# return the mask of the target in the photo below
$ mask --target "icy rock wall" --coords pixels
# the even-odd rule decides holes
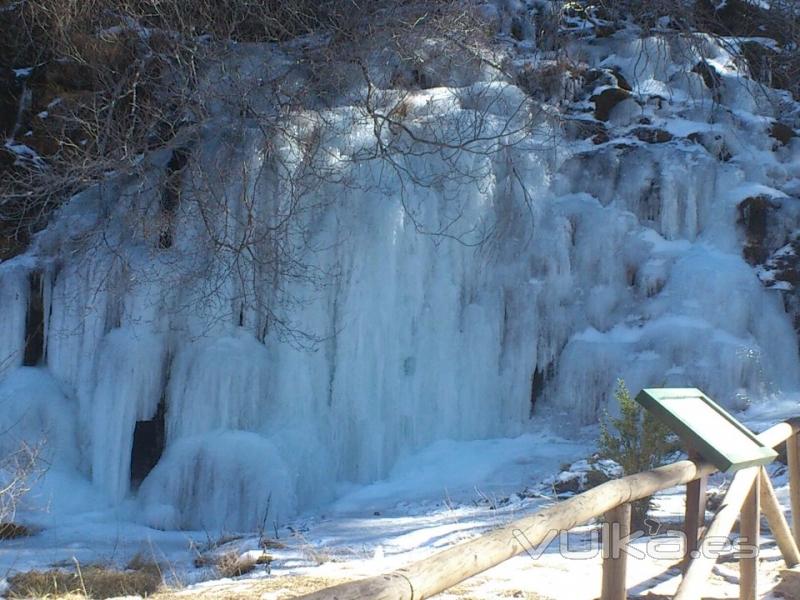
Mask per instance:
[[[59,413],[24,422],[33,435],[44,421],[69,421],[79,442],[68,465],[90,479],[115,504],[135,492],[142,519],[157,527],[251,529],[332,499],[337,483],[381,479],[400,456],[439,439],[472,439],[519,434],[532,416],[570,427],[595,422],[620,376],[634,389],[648,385],[698,386],[734,409],[799,386],[797,338],[776,292],[764,288],[743,258],[738,206],[756,193],[791,207],[791,188],[800,175],[795,146],[775,150],[768,133],[771,118],[767,93],[730,68],[725,53],[709,43],[706,54],[722,71],[723,91],[707,89],[691,68],[699,59],[697,47],[677,51],[659,38],[580,49],[580,58],[598,70],[613,66],[631,83],[630,97],[612,110],[604,127],[609,141],[570,138],[543,114],[533,134],[513,138],[508,125],[527,98],[516,86],[494,80],[418,91],[407,100],[403,124],[419,134],[463,135],[464,125],[480,115],[487,140],[468,153],[421,152],[412,144],[392,162],[370,152],[375,146],[374,123],[346,102],[317,119],[303,114],[267,141],[257,121],[226,116],[224,106],[196,135],[187,167],[178,179],[169,173],[170,152],[156,153],[141,179],[112,181],[72,199],[28,255],[1,265],[2,356],[8,356],[0,398],[15,398],[29,296],[28,274],[35,269],[44,277],[45,353],[39,367],[24,369],[27,386],[41,380],[40,396],[52,395]],[[154,418],[163,401],[167,444],[163,456],[138,491],[130,489],[130,461],[136,422]],[[569,119],[591,121],[595,89],[562,108]],[[163,194],[178,185],[181,199],[173,214],[164,215]],[[384,143],[399,135],[387,126]],[[309,156],[310,139],[320,151]]]

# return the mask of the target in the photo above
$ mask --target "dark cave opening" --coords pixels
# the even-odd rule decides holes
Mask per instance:
[[[530,416],[533,416],[537,400],[543,395],[546,388],[549,383],[555,375],[555,366],[552,362],[543,367],[536,367],[531,378],[530,405]]]
[[[165,404],[163,396],[157,408],[156,413],[152,419],[143,421],[138,421],[135,426],[131,454],[131,488],[135,490],[155,466],[162,456],[165,444]]]
[[[25,347],[23,361],[23,366],[36,366],[41,363],[44,352],[44,306],[42,284],[42,275],[38,272],[32,272],[29,277],[29,297],[26,320]]]

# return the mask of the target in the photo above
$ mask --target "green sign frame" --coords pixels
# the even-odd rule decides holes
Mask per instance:
[[[641,390],[635,400],[679,436],[686,446],[714,465],[722,472],[732,472],[751,466],[768,464],[778,456],[775,450],[764,445],[752,432],[700,390],[695,388],[653,388]]]

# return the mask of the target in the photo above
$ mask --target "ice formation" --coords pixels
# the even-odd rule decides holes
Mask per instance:
[[[404,125],[421,134],[435,129],[455,137],[480,114],[489,136],[475,151],[448,158],[441,153],[407,153],[397,165],[363,155],[375,146],[374,123],[344,101],[325,113],[325,127],[302,114],[266,147],[257,122],[228,115],[223,105],[181,150],[191,155],[179,180],[169,174],[170,152],[152,155],[141,179],[113,179],[72,199],[26,255],[0,264],[0,377],[0,429],[18,421],[20,435],[52,441],[53,473],[79,471],[115,505],[132,498],[143,520],[156,527],[252,529],[333,498],[340,482],[370,482],[385,476],[400,457],[435,442],[521,435],[537,418],[570,427],[595,422],[619,376],[634,390],[647,385],[698,386],[733,409],[799,387],[798,340],[777,290],[767,290],[742,255],[744,236],[737,208],[746,197],[767,196],[794,215],[790,190],[800,176],[797,143],[774,151],[768,132],[775,94],[733,71],[725,51],[715,45],[685,47],[654,37],[584,47],[582,59],[594,67],[615,67],[632,86],[631,98],[615,106],[608,119],[616,139],[599,144],[566,136],[566,127],[542,113],[535,134],[514,139],[507,126],[527,97],[517,86],[478,73],[473,81],[419,90],[407,101]],[[137,490],[130,483],[136,423],[156,420],[162,409],[165,449],[162,458]],[[30,285],[32,273],[41,275],[45,333],[40,364],[22,367],[30,299],[40,292]],[[722,72],[717,102],[692,68],[702,53]],[[289,182],[312,162],[326,173],[299,191]],[[670,135],[664,143],[643,142],[634,131],[642,124]],[[178,186],[181,200],[173,214],[164,215],[163,195]],[[322,148],[316,158],[305,155],[311,138]],[[238,69],[258,62],[243,49]],[[498,152],[490,151],[496,135],[508,143]],[[732,157],[725,161],[711,151],[723,146]],[[398,170],[415,175],[399,186]],[[291,228],[278,226],[290,214]]]

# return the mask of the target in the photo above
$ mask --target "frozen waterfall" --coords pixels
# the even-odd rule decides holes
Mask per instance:
[[[741,253],[745,237],[737,207],[750,196],[767,197],[796,217],[791,188],[800,177],[797,144],[773,151],[767,94],[739,74],[726,75],[722,106],[713,101],[688,56],[655,39],[614,43],[583,58],[595,69],[613,65],[633,84],[633,96],[615,108],[609,123],[617,138],[600,144],[567,136],[562,118],[542,112],[533,135],[509,132],[508,123],[527,98],[515,85],[486,79],[463,86],[416,90],[405,106],[404,125],[421,135],[434,130],[454,136],[478,115],[490,136],[471,153],[417,152],[414,144],[393,163],[376,153],[374,122],[344,102],[317,119],[303,113],[267,140],[256,119],[234,118],[222,108],[179,149],[190,157],[179,178],[169,172],[170,151],[148,156],[142,177],[113,179],[72,199],[27,254],[0,264],[0,430],[13,422],[20,438],[44,436],[55,458],[51,471],[89,479],[112,505],[131,500],[140,519],[156,527],[251,529],[296,513],[334,498],[337,483],[377,481],[401,456],[439,440],[513,436],[524,432],[532,417],[571,427],[595,422],[620,376],[630,386],[697,386],[734,409],[800,386],[797,338],[778,291],[766,289]],[[139,488],[130,481],[138,422],[163,432],[163,455]],[[26,351],[33,302],[43,306],[40,352]],[[630,132],[642,123],[671,133],[666,143],[647,143]],[[733,157],[723,161],[697,140],[715,136]],[[634,58],[646,43],[664,60],[642,64]],[[710,47],[711,58],[726,68],[724,50]],[[401,134],[386,127],[386,145]],[[167,192],[181,197],[176,204],[163,201]]]

